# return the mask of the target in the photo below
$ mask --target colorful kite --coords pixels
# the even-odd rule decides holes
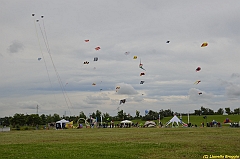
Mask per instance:
[[[140,76],[142,76],[146,74],[142,72],[141,74],[140,72]]]
[[[207,44],[209,43],[205,42],[203,43],[202,43],[201,47],[205,47],[209,45]]]
[[[126,99],[122,99],[121,101],[120,99],[120,106],[123,102],[123,105],[126,101]]]
[[[88,38],[86,41],[85,39],[85,42],[89,42]]]
[[[140,68],[144,70],[145,70],[143,67],[143,63],[142,65],[141,61],[140,59],[139,69]]]
[[[193,84],[198,84],[202,81],[198,80]]]
[[[93,86],[97,85],[95,84],[97,83],[92,83]]]
[[[99,46],[94,49],[96,50],[100,50],[101,48]]]
[[[90,62],[86,61],[82,64],[90,64],[88,63]]]
[[[117,93],[120,88],[120,86],[118,86],[116,87],[116,91]]]
[[[137,59],[137,56],[134,56],[133,59]]]
[[[197,72],[201,70],[201,67],[197,67],[196,69],[196,73]]]

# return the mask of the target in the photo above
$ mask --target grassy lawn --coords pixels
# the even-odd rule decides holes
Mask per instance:
[[[222,128],[182,128],[177,128],[99,128],[68,129],[62,130],[38,130],[18,131],[4,132],[0,133],[0,158],[64,158],[82,158],[84,159],[101,158],[105,159],[120,158],[128,159],[135,158],[191,158],[189,159],[201,158],[205,155],[240,155],[240,128],[220,127]]]

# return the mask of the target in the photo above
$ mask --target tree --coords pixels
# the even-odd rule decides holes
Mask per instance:
[[[55,113],[52,118],[53,118],[53,121],[56,122],[62,119],[60,117],[59,115]]]
[[[140,111],[136,110],[136,113],[135,118],[139,118],[140,116]]]
[[[79,115],[79,118],[83,118],[86,119],[86,116],[82,110]]]
[[[106,112],[107,113],[103,113],[103,120],[107,121],[111,120],[111,116]]]
[[[96,119],[96,114],[93,112],[91,116],[92,118]]]
[[[197,115],[201,115],[201,110],[194,110],[194,114]]]
[[[24,125],[26,122],[26,116],[25,118],[24,114],[18,114],[16,113],[10,121],[11,125],[13,125],[14,128],[16,125],[23,126],[24,126]]]
[[[50,113],[49,115],[46,115],[46,122],[49,123],[54,122],[52,117]]]
[[[101,118],[101,113],[102,115],[101,111],[97,110],[96,112],[96,116],[98,120],[99,122]]]
[[[225,108],[225,112],[229,115],[233,113],[232,112],[229,107],[227,108]]]
[[[222,108],[219,108],[217,112],[215,113],[218,115],[223,115],[224,111]]]
[[[43,114],[40,116],[41,120],[41,124],[43,125],[47,124],[47,119],[45,114]]]
[[[233,113],[236,114],[240,115],[240,108],[236,108],[236,110],[235,108]]]
[[[38,114],[30,114],[32,115],[27,115],[26,118],[26,124],[30,125],[31,126],[35,126],[41,124],[41,119]]]
[[[124,118],[124,114],[123,110],[122,110],[118,112],[117,115],[117,116],[119,120],[123,120]]]

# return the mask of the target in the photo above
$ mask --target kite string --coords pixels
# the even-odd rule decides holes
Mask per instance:
[[[42,48],[40,43],[40,39],[39,38],[37,29],[35,20],[34,19],[34,24],[37,37],[39,46],[40,47],[40,51],[42,55],[46,70],[47,71],[48,79],[52,88],[53,88],[49,73],[45,58],[43,53]],[[56,102],[56,98],[54,94],[54,96]]]
[[[39,25],[40,31],[41,29],[42,36],[44,40],[45,45],[49,54],[51,61],[57,77],[59,84],[61,88],[62,93],[64,97],[66,104],[68,107],[70,113],[71,115],[71,111],[69,106],[68,103],[69,101],[70,105],[72,106],[72,104],[66,92],[61,79],[59,74],[53,61],[53,59],[51,55],[49,44],[47,39],[47,35],[45,29],[44,23],[43,21],[44,33],[45,31],[45,36],[44,36],[40,23]],[[67,99],[68,99],[68,102],[67,103]]]

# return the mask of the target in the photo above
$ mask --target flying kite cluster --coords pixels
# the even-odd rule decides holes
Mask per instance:
[[[144,66],[143,68],[143,64],[140,57],[140,61],[140,62],[138,66],[141,70],[138,75],[142,76],[140,77],[141,79],[139,83],[138,81],[138,84],[142,85],[146,82],[142,79],[144,77],[141,77],[146,75],[146,70]],[[97,51],[99,51],[103,48],[99,47],[101,46],[95,45],[91,48],[94,49]],[[96,55],[91,58],[91,59],[96,62],[92,62],[95,64],[99,59]],[[207,42],[203,42],[201,45],[202,49],[203,48],[207,46],[208,46],[208,44]],[[133,55],[135,56],[131,56],[133,60],[137,61],[139,58],[137,55]],[[126,103],[126,99],[125,98],[120,100],[120,105]],[[202,69],[199,65],[195,70],[196,72],[200,72]],[[89,59],[83,62],[84,66],[85,65],[89,65],[90,62],[88,61]],[[115,89],[116,93],[117,92],[121,89],[120,86],[116,86]],[[196,85],[198,85],[201,81],[202,80],[197,80],[193,83]],[[89,38],[84,40],[85,43],[92,43],[92,41],[90,42]],[[127,51],[123,53],[126,55],[130,55],[130,53],[131,52]],[[98,82],[96,82],[96,81],[92,83],[92,86],[96,86]],[[166,44],[169,44],[170,46],[170,40],[166,41]],[[204,94],[202,92],[198,92],[199,96],[200,95]],[[38,61],[41,61],[42,57],[40,57],[39,56]],[[100,91],[104,90],[101,87]],[[38,18],[36,21],[37,22],[39,22]],[[32,14],[32,16],[35,16],[35,14]],[[41,16],[42,19],[45,16]],[[96,67],[93,67],[93,69],[96,69]],[[65,86],[68,84],[67,82]],[[90,66],[92,64],[91,62]],[[44,62],[44,57],[43,60]],[[87,45],[89,44],[85,44]],[[89,66],[85,66],[87,67]]]
[[[205,42],[201,44],[201,47],[205,47],[209,45],[207,44],[209,43]],[[199,65],[196,69],[196,73],[197,72],[201,71],[201,67]],[[198,80],[194,82],[195,85],[199,84],[201,81],[202,80]],[[202,92],[198,92],[198,95],[202,95],[203,93]]]

